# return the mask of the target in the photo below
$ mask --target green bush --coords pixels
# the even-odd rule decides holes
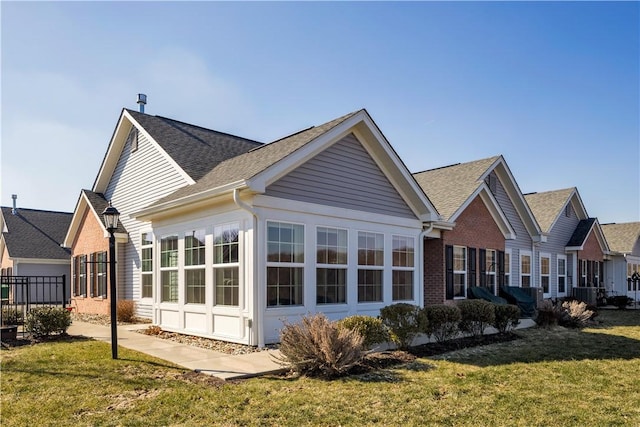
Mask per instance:
[[[2,325],[17,325],[23,322],[23,312],[13,308],[6,307],[2,309],[1,317],[2,315]]]
[[[281,357],[276,358],[281,362],[289,364],[292,370],[298,373],[329,378],[345,375],[351,368],[361,362],[364,356],[363,347],[363,338],[357,331],[338,327],[337,323],[329,321],[322,313],[303,317],[300,323],[292,324],[285,321],[284,326],[280,334],[280,349]]]
[[[363,338],[363,344],[366,349],[370,348],[377,344],[388,341],[389,337],[388,333],[381,319],[369,316],[361,315],[354,315],[341,319],[338,323],[339,327],[357,331]]]
[[[626,309],[627,306],[632,304],[634,300],[633,299],[626,296],[615,296],[611,297],[607,297],[607,302],[609,305],[613,305],[615,306],[619,309]]]
[[[47,306],[33,309],[28,312],[25,321],[25,331],[37,338],[46,337],[54,333],[64,334],[71,324],[71,316],[69,311],[63,308]]]
[[[426,330],[428,323],[423,311],[420,307],[406,303],[398,303],[382,308],[380,316],[382,322],[389,330],[389,336],[392,342],[400,349],[407,349],[411,344],[415,336],[422,331]]]
[[[455,338],[459,332],[458,324],[461,319],[461,313],[459,308],[454,305],[446,305],[434,305],[425,307],[424,312],[427,319],[427,327],[425,331],[434,338],[438,342],[443,342]]]
[[[461,320],[459,324],[461,330],[470,333],[476,337],[482,336],[487,327],[494,324],[495,320],[495,314],[493,304],[484,300],[474,299],[460,301],[457,305],[461,312]]]
[[[498,332],[503,334],[512,330],[521,322],[519,321],[520,315],[520,310],[517,306],[513,305],[505,304],[494,304],[494,309],[495,319],[493,325],[498,331]]]

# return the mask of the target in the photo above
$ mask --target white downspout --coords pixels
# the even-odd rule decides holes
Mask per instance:
[[[262,303],[259,297],[259,289],[257,277],[256,259],[257,255],[257,242],[258,238],[257,234],[258,224],[258,216],[255,210],[248,204],[242,201],[239,196],[240,190],[236,188],[233,191],[233,201],[238,207],[250,213],[253,218],[253,233],[252,244],[253,242],[252,279],[253,287],[252,328],[257,326],[258,332],[258,347],[261,348],[265,346],[264,339],[264,320]]]
[[[425,297],[424,299],[425,291],[425,285],[424,281],[425,275],[424,263],[425,263],[424,243],[424,239],[426,235],[432,231],[435,226],[431,222],[427,229],[424,229],[419,235],[419,240],[418,238],[419,246],[419,278],[420,282],[419,291],[419,296],[420,300],[419,306],[424,308],[425,302]]]

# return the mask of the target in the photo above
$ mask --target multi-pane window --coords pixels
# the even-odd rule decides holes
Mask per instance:
[[[153,291],[153,235],[150,233],[141,233],[141,289],[142,298],[151,298]]]
[[[384,299],[382,291],[383,287],[384,251],[384,235],[379,233],[363,232],[358,232],[358,302],[380,302]]]
[[[268,307],[298,305],[303,305],[304,273],[304,225],[268,221],[267,226],[267,303]]]
[[[596,262],[593,263],[593,279],[594,281],[593,286],[596,287],[600,287],[600,263],[596,261]]]
[[[91,282],[91,295],[94,297],[106,297],[106,278],[107,280],[106,269],[107,261],[106,256],[106,252],[99,252],[91,254]]]
[[[162,238],[160,248],[160,268],[161,302],[178,302],[178,236],[174,235]]]
[[[87,256],[82,254],[79,258],[79,274],[78,276],[79,280],[79,284],[78,295],[83,297],[87,297]]]
[[[558,294],[562,294],[566,293],[566,257],[558,255],[557,262],[557,267],[558,289]]]
[[[541,254],[540,257],[540,284],[543,289],[543,293],[548,294],[550,291],[550,256]]]
[[[346,303],[346,282],[348,258],[347,260],[348,237],[347,230],[327,227],[318,227],[316,235],[317,239],[316,246],[317,265],[316,270],[316,300],[317,304],[333,304]]]
[[[631,262],[627,262],[627,277],[628,291],[633,291],[640,290],[640,283],[634,281],[634,274],[638,273],[640,265]]]
[[[587,260],[580,260],[580,276],[581,274],[580,281],[580,286],[582,287],[586,287],[587,285]]]
[[[213,243],[214,265],[215,301],[215,305],[238,306],[239,304],[239,225],[235,223],[217,226],[214,229]]]
[[[497,259],[497,252],[491,249],[487,249],[485,253],[486,261],[485,260],[486,270],[485,274],[486,276],[486,287],[492,294],[496,294],[496,281]]]
[[[453,248],[453,294],[454,298],[466,298],[467,256],[467,247],[455,246]]]
[[[393,236],[392,241],[392,297],[393,301],[413,300],[414,264],[414,250],[415,241],[413,237],[397,236]]]
[[[510,279],[511,275],[511,250],[506,250],[504,256],[504,277],[505,275],[504,284],[505,286],[509,286],[511,281]]]
[[[205,234],[205,230],[195,230],[185,234],[184,247],[185,301],[188,304],[205,304]]]
[[[521,253],[520,258],[520,268],[521,286],[526,288],[531,287],[531,267],[532,269],[531,261],[531,255],[526,253]]]

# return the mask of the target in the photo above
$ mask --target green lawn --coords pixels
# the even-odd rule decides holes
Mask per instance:
[[[266,377],[230,383],[221,383],[126,349],[120,349],[120,360],[111,361],[109,344],[95,341],[75,341],[50,343],[1,351],[1,426],[90,425],[182,425],[376,425],[571,426],[640,426],[640,311],[603,311],[600,316],[601,325],[580,331],[560,328],[549,331],[534,328],[519,332],[524,338],[516,341],[462,350],[433,358],[424,358],[404,367],[334,381],[300,378]]]

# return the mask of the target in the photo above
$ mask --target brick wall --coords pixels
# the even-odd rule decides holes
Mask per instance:
[[[589,235],[582,251],[578,251],[578,259],[584,259],[594,261],[603,261],[603,253],[593,230]]]
[[[91,210],[87,210],[82,220],[78,234],[72,246],[72,261],[74,256],[87,255],[87,262],[91,253],[107,251],[109,250],[108,238],[105,237],[102,225]],[[107,268],[107,298],[93,297],[89,296],[89,291],[91,287],[90,278],[90,269],[95,268],[95,264],[87,264],[87,297],[76,296],[72,296],[71,306],[75,308],[78,313],[110,314],[110,301],[108,293],[109,286],[108,267]],[[73,266],[71,282],[72,295],[75,288],[73,281]]]
[[[456,225],[452,231],[443,231],[440,239],[426,239],[424,243],[424,305],[441,304],[446,302],[445,259],[445,245],[456,245],[469,247],[499,250],[504,251],[505,243],[504,236],[496,224],[493,218],[480,197],[476,197],[467,207],[455,221]],[[475,283],[479,283],[478,277]]]

